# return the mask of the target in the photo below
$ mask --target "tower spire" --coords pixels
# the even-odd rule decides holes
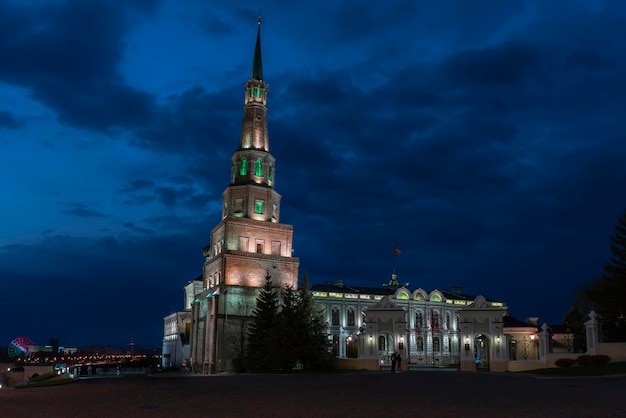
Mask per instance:
[[[257,23],[258,26],[256,43],[251,74],[251,80],[263,80],[262,62],[260,30],[261,26],[261,15],[259,11]]]

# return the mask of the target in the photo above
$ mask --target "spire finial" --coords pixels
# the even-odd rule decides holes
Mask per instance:
[[[257,22],[258,26],[256,44],[254,55],[251,75],[251,79],[258,80],[263,80],[263,78],[261,52],[260,28],[261,22],[261,13],[259,10],[258,20]]]

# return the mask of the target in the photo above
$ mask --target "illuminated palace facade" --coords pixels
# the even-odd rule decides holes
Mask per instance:
[[[399,352],[404,361],[418,367],[456,366],[460,364],[464,346],[463,335],[470,335],[473,344],[471,361],[482,358],[483,366],[487,367],[490,356],[488,340],[483,340],[483,334],[500,336],[505,342],[504,327],[505,303],[497,301],[487,301],[480,297],[488,311],[492,313],[479,329],[475,329],[473,322],[476,317],[476,297],[463,294],[460,288],[453,288],[447,291],[435,290],[428,292],[420,288],[414,290],[398,285],[395,273],[389,285],[378,288],[345,285],[342,280],[312,287],[314,297],[318,306],[322,307],[329,325],[329,335],[332,340],[333,354],[338,358],[374,360],[374,364],[367,366],[363,363],[360,367],[373,368],[390,364],[390,353]],[[469,325],[473,328],[463,334],[461,330]],[[500,357],[505,358],[504,347]]]
[[[268,87],[263,78],[259,19],[251,75],[245,86],[243,117],[238,147],[231,157],[230,183],[223,192],[221,220],[211,231],[209,244],[203,250],[205,259],[201,276],[185,286],[185,309],[164,317],[163,367],[179,367],[187,364],[197,373],[216,373],[233,369],[233,359],[241,356],[243,349],[242,339],[251,320],[259,292],[268,276],[274,288],[298,287],[299,259],[292,256],[293,226],[280,223],[281,196],[274,188],[276,177],[276,161],[270,153],[266,109]],[[507,328],[505,303],[462,294],[459,289],[425,291],[421,289],[412,290],[399,285],[394,274],[388,285],[375,288],[344,285],[341,281],[312,286],[313,298],[325,313],[333,352],[338,359],[365,361],[363,367],[373,369],[388,364],[391,353],[399,350],[406,366],[407,360],[415,366],[436,366],[459,365],[462,370],[474,370],[477,359],[490,370],[506,370],[506,361],[522,354],[515,348],[518,341],[537,332],[536,326]]]

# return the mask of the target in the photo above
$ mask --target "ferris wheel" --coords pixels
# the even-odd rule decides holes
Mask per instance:
[[[18,337],[13,340],[10,344],[8,348],[8,353],[10,358],[26,357],[30,357],[31,353],[28,351],[28,347],[34,346],[34,343],[30,339],[23,337]]]

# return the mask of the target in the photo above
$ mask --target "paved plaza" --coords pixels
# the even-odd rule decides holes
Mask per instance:
[[[60,417],[125,417],[129,418],[152,417],[343,417],[622,417],[626,416],[626,377],[578,378],[541,378],[523,374],[467,373],[448,371],[417,371],[404,373],[362,372],[303,375],[215,375],[209,376],[178,373],[163,373],[150,376],[83,380],[72,384],[40,388],[0,390],[0,417],[18,418],[23,417],[51,418]]]

